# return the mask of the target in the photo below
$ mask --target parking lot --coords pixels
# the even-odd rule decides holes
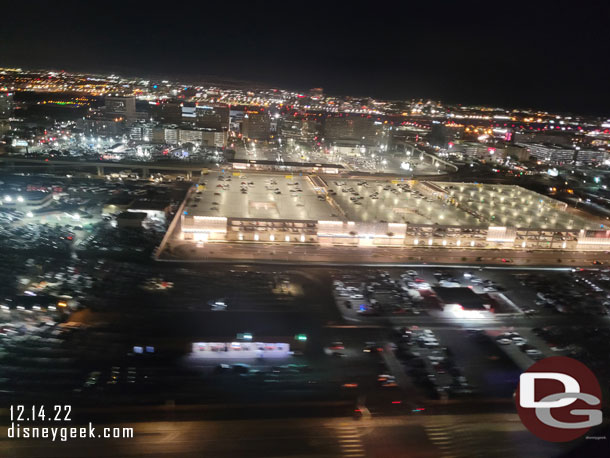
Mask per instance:
[[[463,330],[438,329],[436,332],[441,342],[451,349],[451,354],[457,367],[461,368],[463,374],[468,382],[473,393],[485,398],[511,398],[516,387],[520,373],[519,367],[498,346],[493,339],[481,332],[467,328]]]
[[[6,369],[0,379],[0,388],[14,397],[15,393],[36,397],[70,397],[84,403],[126,402],[136,396],[144,402],[209,402],[216,400],[247,402],[313,399],[342,400],[354,403],[363,398],[372,415],[439,408],[444,400],[467,402],[474,399],[510,400],[519,372],[543,355],[564,354],[585,358],[603,374],[607,358],[580,338],[579,324],[593,320],[603,329],[607,324],[596,303],[607,309],[606,298],[610,277],[603,269],[527,271],[467,267],[459,268],[420,266],[381,269],[363,268],[313,268],[236,265],[219,266],[153,263],[145,253],[155,242],[152,227],[137,237],[112,226],[113,218],[103,219],[100,205],[117,190],[115,184],[91,192],[78,184],[61,204],[83,206],[83,218],[51,229],[75,233],[67,255],[15,249],[3,252],[3,265],[0,357]],[[207,181],[234,187],[238,198],[257,198],[259,184],[266,199],[270,193],[297,203],[309,191],[317,204],[325,206],[301,177],[262,177],[260,182],[249,177],[232,177]],[[445,311],[438,288],[472,291],[494,309],[478,316]],[[253,343],[290,344],[290,352],[267,359],[255,351],[229,352],[225,350],[249,332]],[[191,355],[194,342],[217,343],[216,350],[206,347],[206,358]],[[135,183],[127,185],[128,192],[153,195],[156,189]],[[394,185],[387,191],[378,183],[389,199],[409,194]],[[143,254],[130,260],[113,258],[122,252]],[[576,328],[561,325],[565,315]],[[306,344],[300,348],[296,336],[304,337]],[[559,301],[558,292],[571,301]],[[41,379],[42,372],[53,382]]]
[[[335,301],[345,317],[352,320],[366,320],[366,317],[387,316],[403,317],[425,315],[455,319],[459,316],[472,318],[493,318],[494,314],[525,314],[524,310],[520,309],[509,297],[510,293],[499,281],[497,275],[491,275],[492,279],[484,272],[477,270],[443,269],[439,268],[435,269],[424,268],[416,270],[412,269],[402,271],[397,269],[362,271],[358,273],[344,274],[336,277],[333,284]],[[465,287],[474,294],[472,298],[478,298],[490,307],[486,310],[481,310],[477,313],[466,311],[458,315],[451,303],[446,307],[443,299],[439,297],[437,288],[450,292],[454,287],[456,292],[463,292]],[[527,313],[532,314],[532,310],[526,308]]]
[[[417,189],[412,181],[386,181],[350,180],[334,180],[329,182],[329,193],[345,211],[349,220],[369,222],[389,222],[419,224],[435,224],[472,226],[478,225],[478,221],[467,213],[453,206],[423,194]]]
[[[320,220],[337,219],[333,208],[322,198],[320,199],[307,178],[297,175],[272,175],[236,173],[232,175],[219,172],[213,172],[202,178],[205,189],[199,189],[195,195],[190,199],[185,208],[189,215],[220,216],[231,218],[248,218],[302,220]]]
[[[53,197],[49,204],[32,210],[18,210],[6,206],[0,207],[0,245],[6,250],[16,250],[20,252],[40,253],[44,252],[65,257],[73,255],[77,250],[84,254],[115,254],[122,252],[141,253],[147,255],[158,245],[166,229],[166,224],[151,220],[147,222],[141,231],[118,229],[115,218],[121,211],[117,211],[112,215],[103,215],[103,208],[110,199],[122,196],[131,200],[148,198],[149,199],[180,197],[171,186],[137,181],[116,182],[70,177],[12,175],[4,177],[3,192],[9,197],[35,189],[43,195],[48,194]]]
[[[479,215],[485,220],[512,227],[571,229],[591,229],[595,227],[594,221],[588,221],[577,215],[566,211],[565,205],[548,197],[517,186],[497,185],[481,185],[469,183],[437,183],[447,192],[450,197]]]

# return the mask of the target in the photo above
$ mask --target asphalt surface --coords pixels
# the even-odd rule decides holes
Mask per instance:
[[[526,431],[516,414],[480,414],[467,417],[448,415],[364,419],[360,421],[342,418],[331,419],[321,418],[268,420],[153,422],[102,424],[96,425],[96,432],[103,427],[134,427],[134,437],[121,439],[93,439],[71,440],[50,444],[46,440],[18,439],[0,441],[0,456],[7,458],[55,457],[60,458],[83,457],[145,457],[149,458],[192,457],[367,457],[379,458],[400,457],[428,458],[441,456],[468,457],[502,457],[511,456],[534,457],[553,456],[567,448],[561,445],[540,441]]]
[[[167,250],[160,255],[160,260],[217,261],[234,262],[251,262],[321,264],[407,264],[411,263],[468,264],[484,265],[493,264],[508,266],[591,266],[595,260],[608,264],[610,260],[610,253],[602,252],[543,251],[497,250],[482,250],[429,248],[345,247],[309,245],[288,245],[265,243],[206,243],[202,248],[193,243],[183,242],[178,244],[174,239],[171,251]]]

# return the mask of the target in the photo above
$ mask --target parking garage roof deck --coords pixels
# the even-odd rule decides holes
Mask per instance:
[[[328,189],[337,193],[332,197],[345,212],[348,220],[371,223],[376,222],[402,223],[418,225],[482,226],[475,218],[463,211],[430,196],[420,196],[417,184],[411,185],[412,181],[407,180],[401,181],[368,181],[364,179],[328,180]]]
[[[301,220],[305,221],[332,220],[341,220],[341,214],[324,199],[319,199],[318,195],[324,196],[316,192],[307,177],[294,175],[291,179],[284,175],[244,174],[237,176],[227,173],[213,172],[203,178],[205,182],[205,189],[199,194],[194,192],[184,208],[188,215],[201,216],[213,216],[239,219],[278,220]],[[245,194],[242,189],[246,190]]]
[[[305,176],[250,174],[235,176],[229,173],[212,172],[205,177],[206,187],[200,194],[193,194],[185,209],[190,215],[215,216],[242,219],[264,219],[322,221],[336,220],[372,223],[380,222],[397,223],[406,223],[413,226],[428,225],[449,226],[465,228],[486,228],[492,226],[502,226],[533,229],[561,230],[600,229],[600,225],[593,217],[588,220],[567,210],[563,203],[517,186],[446,182],[420,182],[409,180],[380,180],[326,178],[328,201],[318,198],[325,193],[315,189],[310,179]],[[247,193],[242,193],[242,188],[247,189]],[[321,181],[315,181],[317,188]]]
[[[477,216],[489,226],[504,226],[522,228],[561,230],[599,229],[603,228],[592,215],[588,220],[567,209],[567,204],[515,185],[497,185],[466,183],[435,183],[444,190],[447,199],[469,212]]]
[[[404,223],[412,225],[433,225],[478,228],[486,228],[492,226],[502,226],[526,229],[569,230],[592,229],[601,229],[594,217],[586,219],[567,210],[567,205],[561,202],[515,185],[498,185],[448,182],[419,182],[411,180],[374,181],[364,179],[328,180],[328,189],[337,193],[332,197],[344,211],[349,221]]]

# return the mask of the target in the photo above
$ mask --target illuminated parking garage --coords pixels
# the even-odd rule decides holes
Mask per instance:
[[[464,183],[420,182],[412,180],[356,179],[339,180],[314,176],[245,174],[234,172],[209,174],[187,197],[175,234],[179,240],[201,243],[228,242],[318,244],[324,246],[365,246],[458,248],[487,249],[602,251],[610,250],[610,232],[592,217],[588,220],[570,211],[566,204],[517,186]]]

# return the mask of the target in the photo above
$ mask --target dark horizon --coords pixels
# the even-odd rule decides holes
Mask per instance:
[[[386,100],[430,99],[455,104],[528,109],[598,116],[610,116],[610,94],[607,90],[607,64],[603,59],[610,51],[610,45],[604,36],[605,24],[610,9],[609,5],[577,6],[561,1],[526,5],[513,2],[490,6],[480,2],[453,4],[381,6],[377,8],[326,6],[312,2],[300,11],[283,10],[270,4],[252,11],[240,5],[228,12],[212,4],[204,7],[177,6],[170,11],[140,11],[134,6],[98,10],[97,5],[80,5],[75,2],[62,2],[62,8],[39,7],[45,14],[30,15],[24,11],[13,14],[0,31],[0,63],[4,66],[63,69],[95,73],[114,72],[121,75],[163,75],[169,78],[197,80],[202,77],[242,81],[301,91],[322,86],[326,93],[339,96],[371,97]]]

